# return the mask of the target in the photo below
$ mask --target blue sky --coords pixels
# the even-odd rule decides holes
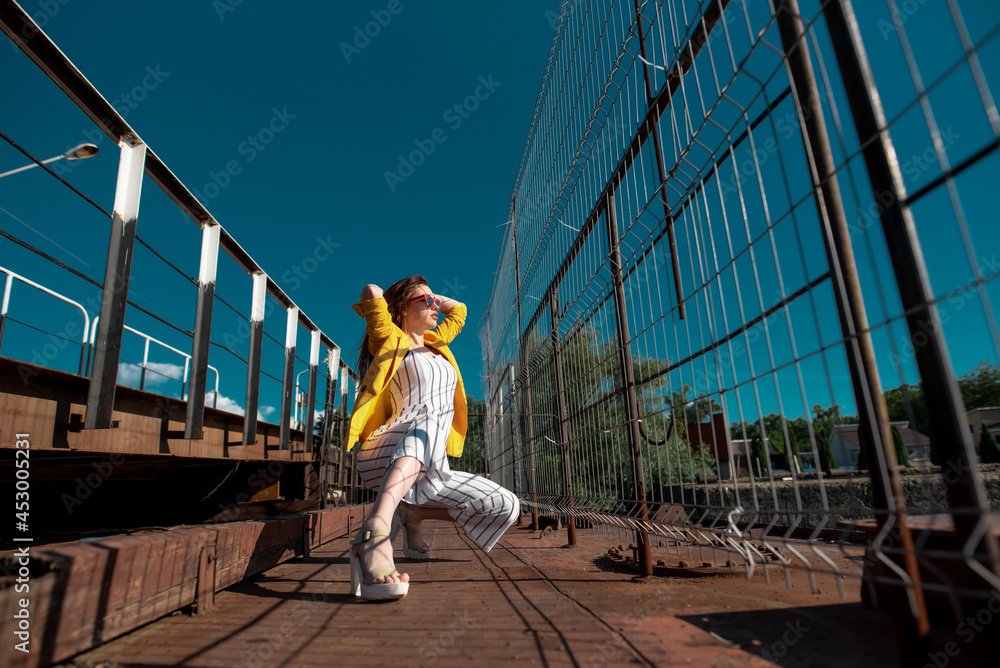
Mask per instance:
[[[385,286],[406,275],[422,273],[435,291],[468,303],[470,320],[454,347],[470,394],[482,396],[478,328],[492,282],[507,204],[551,40],[555,2],[466,3],[462,2],[249,2],[190,0],[168,3],[100,2],[25,2],[22,6],[219,221],[352,360],[364,324],[349,308],[366,282]],[[3,40],[0,61],[6,92],[0,110],[0,129],[41,160],[83,141],[96,141],[102,150],[96,158],[66,164],[65,177],[107,211],[113,204],[119,150],[19,51]],[[39,169],[0,179],[0,228],[98,280],[103,280],[109,225],[102,214]],[[147,179],[144,183],[137,233],[188,275],[197,276],[201,232]],[[196,288],[137,244],[131,299],[184,329],[193,330]],[[2,239],[0,264],[85,304],[98,293],[96,288]],[[15,285],[10,316],[66,338],[76,338],[75,310]],[[12,323],[3,345],[4,354],[73,370],[78,349]],[[221,253],[217,293],[247,315],[251,280]],[[221,394],[243,404],[245,365],[213,347],[210,363],[222,370]],[[217,302],[212,336],[246,356],[245,330],[230,310]],[[133,309],[126,324],[189,351],[190,341]],[[0,172],[26,164],[22,155],[0,141]],[[266,343],[264,369],[280,378],[282,350]],[[274,308],[265,326],[276,339],[284,341],[285,316]],[[140,361],[142,340],[126,335],[124,357]],[[159,364],[183,363],[165,350],[152,358]],[[307,336],[300,327],[298,356],[308,359]],[[276,392],[277,382],[264,378],[264,392]]]
[[[401,0],[369,3],[181,1],[160,5],[104,1],[99,12],[89,3],[24,0],[22,5],[228,231],[343,350],[351,363],[363,323],[348,307],[366,282],[386,285],[413,272],[427,276],[433,289],[469,305],[467,328],[453,346],[471,395],[483,396],[478,326],[487,305],[512,187],[550,44],[558,2],[466,3]],[[8,93],[0,107],[0,130],[42,159],[83,141],[99,143],[101,154],[87,161],[58,163],[66,178],[107,211],[112,207],[119,151],[21,52],[2,43],[0,64]],[[105,216],[38,169],[0,179],[0,228],[97,280],[103,280],[109,224]],[[964,290],[975,275],[943,188],[918,201],[914,211],[958,375],[983,359],[997,360],[977,294]],[[863,5],[865,34],[908,189],[912,193],[941,173],[926,152],[931,143],[895,33],[885,19],[885,4]],[[75,371],[81,318],[72,308],[15,285],[10,315],[48,333],[11,323],[3,340],[2,354]],[[884,388],[919,380],[904,343],[901,365],[892,357],[885,321],[899,314],[884,241],[874,219],[859,218],[856,247]],[[961,67],[932,90],[930,98],[952,165],[988,144],[991,132],[981,105],[949,102],[975,99],[975,84]],[[189,276],[197,276],[201,233],[149,180],[145,181],[137,233]],[[1000,236],[992,190],[999,156],[992,155],[964,172],[956,181],[980,274],[997,274]],[[196,288],[138,244],[130,299],[183,329],[193,330]],[[928,86],[944,75],[963,51],[941,6],[929,3],[904,16],[909,37],[917,43],[917,64]],[[93,317],[98,289],[0,238],[0,264],[83,303]],[[808,248],[803,262],[784,221],[775,230],[786,294],[816,276],[814,212],[801,210],[798,226]],[[793,327],[800,357],[840,336],[831,318],[816,333],[804,304],[792,304]],[[249,310],[251,280],[222,254],[216,292],[245,315]],[[246,366],[214,347],[209,362],[220,370],[220,395],[242,406]],[[213,339],[246,356],[246,327],[226,306],[216,303]],[[961,4],[976,43],[998,30],[996,5],[977,0]],[[190,350],[190,340],[132,308],[127,324],[182,350]],[[761,161],[773,218],[788,209],[776,160]],[[794,146],[781,142],[794,201],[809,187]],[[812,356],[802,370],[819,403],[829,404],[827,369]],[[1000,39],[993,38],[978,52],[989,83],[1000,78]],[[658,346],[642,347],[675,360],[702,346],[670,337]],[[773,128],[759,127],[757,138],[786,139],[782,118],[795,119],[790,100],[784,101]],[[264,349],[264,372],[280,378],[282,348],[268,341]],[[768,321],[779,367],[790,359],[787,334]],[[264,417],[273,418],[280,385],[263,377]],[[23,156],[0,141],[0,172],[25,164]],[[283,342],[285,318],[276,307],[268,311],[267,332]],[[843,368],[830,369],[840,404],[850,397]],[[126,334],[123,357],[141,361],[142,340]],[[150,358],[169,374],[182,358],[163,350]],[[765,277],[762,287],[765,309],[777,300],[777,283]],[[829,315],[833,308],[827,287],[816,292],[818,312]],[[842,184],[848,212],[867,205]],[[152,375],[158,391],[179,394],[179,385]],[[682,257],[683,283],[689,293],[698,282]],[[764,56],[747,66],[770,73],[776,65]],[[857,150],[853,130],[845,116],[847,152]],[[884,308],[873,287],[876,275],[888,292]],[[300,327],[298,356],[308,358],[306,332]],[[783,405],[792,417],[799,412],[796,392]],[[762,341],[750,349],[756,363],[767,356]],[[661,246],[655,259],[665,276],[668,259]],[[986,284],[995,307],[1000,280]],[[745,144],[735,155],[741,165],[751,158]],[[753,213],[750,225],[759,233],[765,217]],[[897,320],[891,331],[897,342],[906,339]],[[760,311],[749,299],[747,320]],[[777,409],[765,396],[764,412]]]
[[[662,227],[658,204],[643,211],[658,180],[652,158],[623,180],[616,204],[626,268],[640,264],[624,286],[632,296],[630,319],[634,354],[673,361],[687,358],[826,273],[827,265],[794,102],[786,96],[729,159],[726,147],[788,87],[778,34],[766,2],[731,3],[725,18],[733,44],[727,44],[718,27],[710,40],[714,61],[703,49],[670,106],[673,117],[661,122],[668,173],[676,155],[685,154],[685,164],[668,182],[676,226],[681,283],[687,301],[688,321],[677,320],[667,242],[659,242],[654,256],[638,259],[639,252]],[[942,151],[953,168],[981,152],[986,156],[954,178],[954,200],[943,184],[920,196],[910,209],[957,376],[967,373],[978,361],[997,362],[1000,337],[990,337],[1000,299],[1000,235],[994,191],[998,156],[987,149],[1000,135],[987,112],[1000,82],[1000,15],[995,2],[971,0],[959,3],[983,79],[977,83],[947,3],[898,3],[900,25],[894,25],[886,2],[855,3],[863,36],[893,139],[906,192],[913,195],[942,175],[929,124],[937,124]],[[669,376],[670,390],[692,384],[697,394],[739,388],[745,406],[755,404],[748,378],[764,375],[758,383],[762,413],[782,411],[792,418],[813,406],[838,403],[855,413],[831,283],[827,279],[808,295],[789,304],[790,324],[781,311],[767,319],[768,338],[760,325],[734,350],[719,350],[722,360],[700,355]],[[883,389],[919,381],[886,244],[826,28],[820,20],[816,36],[830,80],[837,117],[827,96],[821,95]],[[628,138],[643,111],[631,102],[643,85],[632,61],[638,48],[634,39],[622,61],[622,79],[630,78],[598,140],[582,184],[561,209],[525,205],[539,231],[548,220],[554,230],[548,273],[540,272],[526,287],[528,297],[541,295],[590,211],[597,193],[620,156],[614,136],[622,124]],[[597,233],[561,285],[560,298],[578,318],[588,315],[609,276],[598,272],[608,249]],[[589,53],[585,48],[565,77],[556,76],[551,87],[567,104],[576,98]],[[613,314],[607,305],[602,318],[595,318],[604,340],[615,339]],[[552,123],[554,137],[576,121],[565,112]],[[819,10],[817,0],[802,0],[802,15],[813,18]],[[529,319],[539,302],[523,299],[522,320]],[[913,50],[913,63],[908,64],[901,39],[905,36]],[[918,100],[918,76],[926,92],[926,110]],[[800,396],[795,359],[800,359],[804,396]],[[707,176],[715,159],[721,160],[719,178]],[[987,280],[982,295],[970,288],[979,277]],[[727,86],[727,101],[717,105],[719,86]],[[598,289],[588,292],[586,283],[596,272]],[[697,142],[690,141],[688,124],[698,129]],[[704,176],[706,198],[694,184]],[[742,70],[734,76],[729,64],[732,57]],[[761,38],[769,44],[746,53]],[[712,108],[712,123],[702,118]]]

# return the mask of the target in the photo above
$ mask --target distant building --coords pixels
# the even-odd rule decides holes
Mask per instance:
[[[982,425],[984,424],[996,443],[1000,437],[1000,407],[980,407],[967,412],[967,417],[972,438],[973,443],[978,454]]]
[[[687,422],[687,436],[688,442],[693,451],[698,452],[703,451],[718,462],[718,472],[719,478],[724,480],[732,478],[732,473],[729,469],[729,429],[725,416],[721,413],[716,413],[711,416],[711,421],[705,423]]]
[[[748,472],[752,458],[753,444],[752,440],[737,439],[730,442],[731,449],[736,467],[739,472]],[[772,471],[777,470],[776,460],[781,454],[773,444],[769,438],[765,438],[764,442],[770,462]],[[752,472],[756,476],[760,475],[766,476],[767,472],[763,470],[757,471],[756,469]]]
[[[841,468],[856,468],[860,451],[858,424],[834,425],[830,438],[830,449],[835,462],[835,466]],[[930,460],[930,445],[929,438],[914,429],[910,428],[909,423],[905,421],[889,423],[899,429],[908,458],[911,466],[918,466],[927,464]]]

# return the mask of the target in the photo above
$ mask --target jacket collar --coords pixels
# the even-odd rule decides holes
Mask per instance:
[[[423,339],[426,346],[438,349],[442,348],[445,344],[439,337],[435,331],[431,330],[424,331]],[[412,342],[409,336],[402,330],[398,330],[398,337],[399,341],[398,348],[401,351],[406,351],[412,346]]]

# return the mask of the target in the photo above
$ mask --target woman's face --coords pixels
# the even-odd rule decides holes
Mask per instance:
[[[439,313],[437,305],[428,306],[425,300],[419,298],[425,295],[434,296],[428,285],[418,285],[413,289],[408,298],[403,310],[404,329],[419,333],[436,327]]]

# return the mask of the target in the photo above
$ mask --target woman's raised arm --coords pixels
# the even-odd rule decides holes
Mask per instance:
[[[361,300],[370,299],[377,299],[383,297],[383,292],[381,288],[374,284],[367,284],[362,290],[360,298]]]

